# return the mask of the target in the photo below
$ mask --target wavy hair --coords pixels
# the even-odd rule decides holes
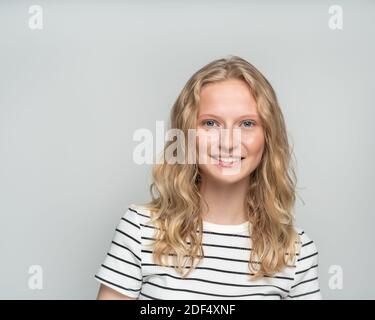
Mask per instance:
[[[263,276],[271,276],[287,266],[293,266],[298,250],[296,245],[300,243],[294,224],[294,212],[296,177],[294,169],[291,164],[292,151],[288,141],[284,118],[275,93],[270,83],[253,65],[238,56],[231,55],[211,62],[195,72],[187,82],[174,103],[170,116],[170,127],[180,129],[188,137],[188,129],[196,128],[201,89],[204,85],[229,79],[241,79],[247,83],[256,102],[265,137],[265,145],[261,161],[257,167],[250,175],[246,202],[249,221],[251,248],[248,266],[250,273],[250,279],[254,280]],[[202,243],[203,223],[200,213],[201,202],[207,205],[200,193],[200,174],[198,166],[189,164],[186,157],[185,164],[156,163],[152,168],[152,182],[150,186],[151,201],[142,205],[151,212],[151,221],[155,226],[155,235],[152,245],[154,262],[163,266],[172,266],[183,278],[189,274],[204,255]],[[175,141],[166,141],[162,155],[164,157],[166,149]],[[169,256],[173,257],[172,263],[168,262]],[[184,148],[190,147],[184,142]]]

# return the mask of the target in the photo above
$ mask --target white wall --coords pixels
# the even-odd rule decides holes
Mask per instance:
[[[155,121],[168,119],[171,106],[188,78],[199,68],[214,59],[231,54],[239,55],[257,66],[268,78],[277,92],[287,123],[298,163],[298,192],[304,203],[299,198],[296,206],[299,225],[314,239],[319,249],[321,287],[324,298],[375,298],[373,245],[375,240],[374,225],[374,167],[374,106],[375,6],[373,2],[325,1],[303,4],[299,1],[279,2],[245,1],[235,4],[222,1],[190,1],[180,5],[174,1],[161,1],[157,4],[150,1],[49,1],[1,1],[0,9],[0,299],[95,299],[98,285],[93,277],[104,257],[117,223],[129,203],[147,202],[151,166],[137,166],[132,159],[134,129],[144,127],[155,131]],[[344,29],[330,30],[328,7],[334,4],[341,5],[344,11]],[[35,4],[43,6],[43,30],[31,30],[28,25],[29,7]],[[329,267],[337,264],[344,270],[344,287],[340,291],[329,288]],[[43,272],[43,290],[30,290],[28,268],[33,265],[41,265]]]

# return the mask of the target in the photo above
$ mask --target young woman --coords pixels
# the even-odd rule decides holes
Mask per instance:
[[[130,204],[119,223],[108,252],[95,277],[101,284],[97,299],[322,299],[318,278],[318,252],[315,244],[301,228],[294,226],[294,210],[296,178],[291,162],[292,151],[288,142],[286,127],[274,90],[264,76],[250,63],[236,55],[213,61],[196,72],[189,80],[178,97],[171,112],[171,128],[181,129],[186,138],[190,129],[195,129],[195,146],[187,139],[176,143],[183,145],[189,152],[184,155],[185,163],[160,163],[153,166],[153,181],[150,188],[152,201],[143,205]],[[196,163],[189,163],[187,159],[190,150],[196,150]],[[175,141],[167,141],[163,155],[166,151]],[[199,161],[203,158],[210,161]]]

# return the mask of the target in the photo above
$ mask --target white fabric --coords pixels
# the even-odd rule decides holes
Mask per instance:
[[[318,278],[318,252],[315,244],[302,229],[296,227],[297,232],[301,235],[302,247],[295,266],[286,268],[272,277],[264,277],[254,282],[249,280],[249,274],[248,263],[251,245],[248,229],[248,222],[238,225],[223,225],[215,224],[204,221],[203,247],[204,251],[204,257],[197,267],[185,280],[171,267],[162,267],[154,264],[152,260],[152,248],[144,246],[151,243],[154,235],[154,226],[149,222],[150,212],[145,208],[132,204],[123,215],[117,227],[111,244],[103,262],[95,276],[96,280],[121,293],[130,297],[141,299],[174,299],[178,300],[209,299],[322,299]]]

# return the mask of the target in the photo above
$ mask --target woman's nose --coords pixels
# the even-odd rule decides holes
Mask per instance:
[[[227,155],[235,154],[234,153],[234,151],[238,150],[238,146],[240,146],[241,136],[241,129],[235,128],[234,129],[230,128],[226,128],[221,130],[220,135],[220,146],[222,154]]]

